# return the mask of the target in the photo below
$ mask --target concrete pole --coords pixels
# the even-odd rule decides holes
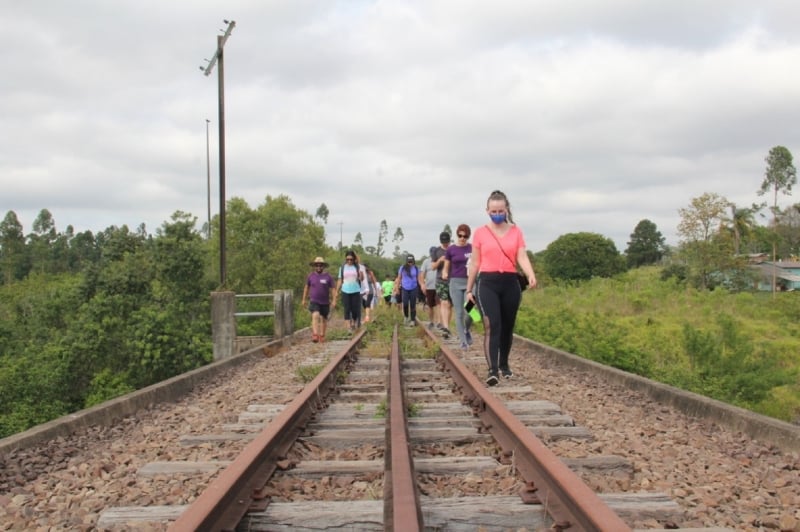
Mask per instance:
[[[284,325],[284,329],[285,335],[290,336],[293,334],[294,330],[293,300],[293,294],[292,290],[284,290],[284,294],[282,310]]]
[[[273,318],[274,338],[278,339],[282,338],[286,335],[285,324],[283,316],[283,310],[284,290],[276,290],[274,293],[274,314]]]
[[[235,293],[230,291],[211,292],[211,310],[213,357],[214,361],[220,360],[231,357],[235,354],[236,330],[236,322],[235,313],[236,309],[235,298]]]

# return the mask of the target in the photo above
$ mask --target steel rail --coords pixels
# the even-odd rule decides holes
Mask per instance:
[[[242,452],[199,496],[168,529],[175,532],[214,531],[233,531],[249,509],[264,509],[266,499],[260,492],[277,467],[277,462],[284,457],[308,421],[325,403],[330,392],[335,389],[339,371],[351,361],[353,352],[366,332],[363,328],[353,338],[303,390],[293,401],[286,406]]]
[[[448,347],[442,344],[432,331],[425,329],[426,334],[435,342],[440,344],[440,354],[437,358],[454,379],[457,388],[487,429],[497,441],[505,452],[513,455],[514,464],[527,484],[526,491],[520,494],[525,502],[540,502],[554,521],[553,526],[556,530],[583,531],[626,532],[632,529],[615,513],[572,471],[525,426],[459,359]]]
[[[385,451],[384,504],[384,525],[386,531],[409,532],[417,532],[424,529],[422,513],[414,468],[407,421],[407,405],[399,345],[398,328],[395,324],[393,335],[390,358],[390,371],[387,388],[388,400],[388,409]]]

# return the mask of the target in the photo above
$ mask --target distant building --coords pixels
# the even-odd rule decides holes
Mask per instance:
[[[800,262],[796,261],[781,261],[774,263],[770,261],[763,260],[754,263],[751,267],[759,273],[757,289],[761,291],[772,291],[773,276],[775,279],[777,291],[787,291],[800,290]]]

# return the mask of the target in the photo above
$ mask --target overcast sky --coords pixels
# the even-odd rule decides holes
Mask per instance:
[[[237,23],[225,47],[226,196],[243,198],[254,209],[268,196],[288,195],[297,207],[313,215],[323,202],[331,212],[326,229],[330,245],[362,233],[365,245],[375,245],[381,220],[406,235],[401,247],[422,256],[444,226],[486,224],[485,199],[494,188],[505,191],[531,251],[540,251],[562,234],[587,231],[610,237],[623,252],[638,221],[651,219],[670,244],[677,244],[678,210],[705,192],[715,192],[744,207],[757,201],[769,148],[781,144],[797,155],[800,148],[800,1],[700,1],[426,0],[413,1],[253,0],[205,1],[122,0],[0,1],[0,217],[13,209],[28,234],[40,209],[51,211],[58,230],[100,231],[111,225],[145,226],[151,234],[178,209],[197,216],[199,229],[207,218],[206,119],[210,120],[212,216],[219,212],[218,100],[217,69],[207,78],[200,69],[213,55],[226,18]],[[800,201],[794,197],[780,197],[783,206]]]

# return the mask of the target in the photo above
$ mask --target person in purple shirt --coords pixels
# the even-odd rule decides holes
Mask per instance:
[[[324,270],[329,265],[321,257],[317,257],[309,265],[315,269],[307,276],[302,298],[301,306],[305,307],[307,298],[310,302],[308,308],[311,314],[312,342],[325,342],[326,329],[332,301],[335,305],[335,285],[332,276]]]
[[[466,289],[468,273],[467,265],[472,251],[472,246],[468,241],[472,232],[467,224],[462,224],[457,227],[456,233],[457,237],[456,244],[447,247],[444,257],[444,268],[442,272],[442,279],[449,282],[449,291],[455,318],[457,333],[461,343],[461,349],[467,350],[473,342],[470,330],[472,320],[465,310]]]

